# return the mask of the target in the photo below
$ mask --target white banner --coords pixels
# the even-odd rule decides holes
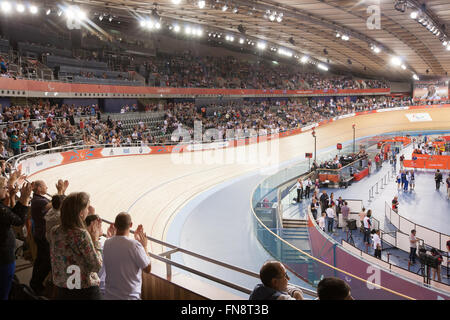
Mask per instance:
[[[208,144],[200,144],[188,145],[186,149],[186,150],[191,151],[195,151],[206,150],[223,148],[228,147],[229,143],[228,141],[225,141],[221,142],[216,142]]]
[[[103,157],[107,157],[114,156],[131,155],[148,154],[152,153],[150,148],[146,146],[141,146],[143,147],[124,147],[104,148],[101,153]]]
[[[411,122],[419,122],[432,121],[432,119],[429,113],[409,113],[404,115],[408,118],[408,120]]]

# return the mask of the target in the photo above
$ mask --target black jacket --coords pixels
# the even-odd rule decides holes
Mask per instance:
[[[25,222],[25,217],[28,211],[28,207],[23,205],[18,201],[13,209],[6,206],[2,203],[0,203],[0,265],[12,264],[15,260],[15,246],[16,248],[15,236],[11,226],[22,226]]]

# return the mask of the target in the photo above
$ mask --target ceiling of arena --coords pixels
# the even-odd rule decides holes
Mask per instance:
[[[111,0],[74,0],[72,2],[88,9],[111,13],[126,22],[139,24],[135,15],[149,16],[155,7],[163,22],[183,21],[200,25],[206,33],[214,31],[232,32],[235,36],[239,36],[267,41],[268,47],[273,45],[294,51],[300,57],[305,54],[330,65],[331,69],[339,70],[372,77],[409,80],[414,73],[425,76],[446,76],[450,69],[450,51],[443,44],[444,36],[450,36],[450,0],[265,0],[261,1],[237,0],[205,0],[205,8],[199,9],[197,0],[180,0],[180,4],[174,4],[174,0],[141,1]],[[439,29],[438,37],[409,15],[417,9]],[[277,22],[263,17],[268,10],[283,14],[282,22]],[[390,62],[394,55],[402,59],[406,69],[393,66]],[[372,13],[376,11],[378,6],[380,15],[379,30],[376,25],[377,20],[371,20]],[[350,39],[346,41],[336,37],[337,33],[349,35]],[[380,46],[381,52],[375,54],[370,45]],[[239,24],[245,28],[245,35],[238,31]],[[229,9],[222,11],[225,4]],[[375,24],[375,29],[368,27]]]

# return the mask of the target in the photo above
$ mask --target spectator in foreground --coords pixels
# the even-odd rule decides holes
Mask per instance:
[[[31,184],[24,184],[21,189],[21,195],[19,200],[12,208],[4,204],[4,200],[9,197],[10,190],[8,190],[8,180],[4,177],[0,177],[0,261],[0,300],[8,300],[10,290],[15,271],[15,251],[16,245],[15,236],[11,226],[22,226],[25,222],[25,217],[28,211],[28,205],[32,189]]]
[[[344,281],[338,278],[334,277],[328,277],[330,278],[325,278],[320,281],[318,285],[317,293],[318,293],[319,300],[354,300],[351,294],[351,289],[349,285]]]
[[[303,292],[298,288],[288,284],[289,277],[283,264],[277,261],[266,261],[260,269],[260,278],[263,284],[259,284],[255,287],[250,295],[249,300],[303,300]]]
[[[116,230],[115,236],[105,241],[103,250],[104,262],[104,267],[106,275],[105,282],[105,291],[104,298],[108,300],[141,300],[142,276],[142,271],[150,274],[151,268],[151,264],[147,246],[148,239],[143,229],[142,225],[139,225],[134,234],[135,239],[129,238],[130,230],[132,226],[131,216],[127,213],[122,212],[117,215],[115,221],[114,226]]]
[[[84,222],[88,214],[93,214],[93,209],[90,205],[89,194],[82,192],[70,193],[63,201],[61,209],[61,225],[57,226],[52,229],[50,238],[51,240],[50,246],[53,283],[57,288],[56,298],[64,300],[101,300],[101,296],[99,287],[100,281],[97,273],[100,269],[102,265],[102,258],[98,241],[99,237],[102,232],[100,219],[96,220],[87,228]]]

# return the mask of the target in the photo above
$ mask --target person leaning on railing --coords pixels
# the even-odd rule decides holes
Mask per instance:
[[[249,300],[304,300],[302,290],[289,284],[289,277],[283,264],[277,261],[266,261],[260,269],[260,278],[262,283],[255,286],[249,297]]]

